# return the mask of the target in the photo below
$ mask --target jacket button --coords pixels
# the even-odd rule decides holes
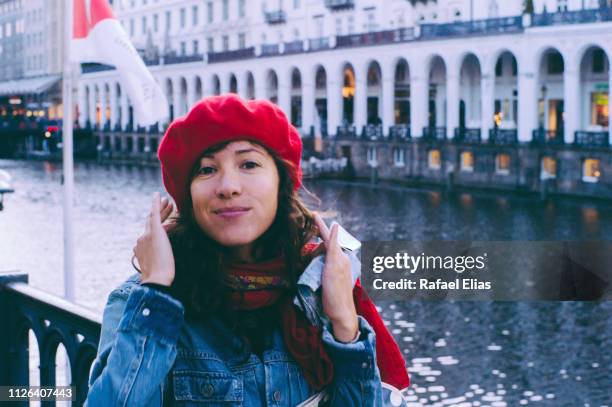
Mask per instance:
[[[150,315],[150,309],[148,308],[144,308],[142,312],[142,315],[146,317]]]
[[[208,383],[204,384],[203,384],[201,388],[202,393],[205,397],[209,397],[213,395],[214,391],[214,388],[212,384]]]
[[[278,402],[281,400],[281,392],[277,390],[273,394],[274,400]]]
[[[370,366],[369,365],[367,362],[363,362],[362,364],[362,368],[365,369],[366,369]]]

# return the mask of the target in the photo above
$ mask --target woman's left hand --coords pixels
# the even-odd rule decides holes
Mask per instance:
[[[349,342],[355,338],[358,330],[358,320],[353,297],[353,291],[349,257],[343,252],[338,240],[338,224],[333,225],[331,231],[326,225],[319,214],[315,213],[314,218],[325,247],[325,263],[322,278],[322,298],[323,310],[333,325],[333,335],[339,342]]]

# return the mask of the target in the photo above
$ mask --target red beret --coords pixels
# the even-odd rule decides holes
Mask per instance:
[[[243,140],[252,140],[258,142],[278,155],[294,164],[296,171],[290,171],[295,190],[300,187],[302,177],[300,164],[302,149],[302,143],[298,133],[278,106],[266,100],[253,100],[245,101],[233,94],[204,98],[192,107],[186,116],[178,118],[171,123],[161,141],[158,151],[158,155],[161,165],[164,186],[175,202],[179,211],[181,211],[189,193],[191,170],[204,151],[220,142]]]

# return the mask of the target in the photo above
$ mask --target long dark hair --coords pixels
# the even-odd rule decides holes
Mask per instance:
[[[203,319],[213,314],[222,316],[234,330],[242,328],[248,329],[250,324],[261,329],[261,324],[270,319],[270,309],[249,313],[234,311],[227,306],[224,294],[227,290],[222,283],[222,263],[226,249],[203,232],[194,217],[190,193],[184,207],[189,209],[183,211],[175,218],[168,232],[175,260],[175,278],[171,289],[184,305],[187,318]],[[287,294],[294,295],[296,287],[296,283],[310,257],[302,256],[302,248],[316,233],[313,215],[305,206],[294,187],[293,180],[297,170],[291,162],[282,159],[275,153],[253,140],[253,142],[264,147],[273,158],[279,174],[279,186],[277,212],[274,221],[267,231],[254,243],[254,255],[257,261],[267,260],[280,255],[284,256],[291,286]],[[225,148],[229,142],[216,145],[202,153],[210,154],[217,152]],[[191,180],[199,169],[199,159],[192,170]]]

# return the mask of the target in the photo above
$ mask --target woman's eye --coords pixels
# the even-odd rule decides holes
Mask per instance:
[[[260,166],[259,164],[253,161],[247,161],[242,164],[242,166],[243,168],[248,169],[253,169]]]
[[[214,167],[206,166],[205,167],[201,167],[198,171],[198,174],[202,175],[206,175],[211,174],[215,171],[215,168]]]

